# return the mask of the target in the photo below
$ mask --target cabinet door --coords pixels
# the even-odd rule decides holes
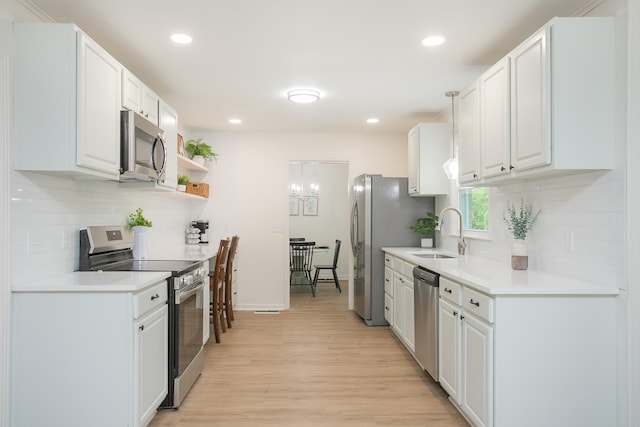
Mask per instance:
[[[124,68],[122,74],[122,106],[127,109],[138,113],[142,113],[142,99],[143,83],[134,75]]]
[[[77,87],[78,91],[77,122],[77,165],[82,166],[118,175],[120,166],[120,134],[121,76],[122,66],[101,47],[83,33],[78,33],[78,78]]]
[[[459,182],[464,183],[477,181],[481,179],[480,164],[479,127],[479,95],[478,84],[474,83],[471,87],[461,92],[459,99],[458,141],[459,153]]]
[[[386,321],[391,325],[393,325],[393,300],[394,299],[389,296],[390,295],[385,293],[385,304],[384,308],[385,308],[384,316]]]
[[[548,27],[545,27],[519,46],[510,54],[511,96],[511,164],[517,171],[551,163],[550,112],[550,64],[548,50]]]
[[[398,336],[402,337],[404,324],[404,301],[403,303],[404,295],[404,285],[401,277],[396,271],[394,274],[394,282],[393,289],[394,287],[393,310],[393,323],[392,323],[394,331],[398,334]]]
[[[419,146],[420,134],[419,127],[415,127],[408,133],[408,195],[420,193],[419,185],[420,179],[419,172],[420,155]]]
[[[394,293],[393,285],[394,281],[394,273],[393,271],[390,267],[386,266],[384,268],[384,287],[385,293],[389,295],[391,297],[393,297]]]
[[[480,143],[482,151],[482,176],[486,178],[510,173],[510,131],[509,66],[509,59],[505,57],[480,77]]]
[[[461,404],[461,372],[462,367],[461,350],[461,334],[462,326],[460,317],[461,315],[461,309],[440,298],[439,305],[439,380],[441,385],[447,392],[452,400],[459,405]]]
[[[462,340],[463,381],[462,409],[475,426],[493,426],[493,328],[465,312],[463,324]]]
[[[159,117],[159,104],[160,98],[149,88],[144,85],[142,95],[142,107],[143,111],[142,115],[150,121],[155,124],[164,129],[160,124]]]
[[[404,291],[403,300],[404,320],[403,331],[403,337],[409,349],[413,352],[415,352],[415,341],[414,308],[414,289],[413,282],[405,278],[404,280],[403,293]]]
[[[177,154],[178,117],[177,112],[170,106],[160,99],[159,107],[160,117],[160,122],[159,127],[164,130],[166,149],[167,153],[166,160],[165,179],[159,185],[168,189],[175,190],[177,186],[178,165]]]
[[[137,398],[134,406],[137,408],[136,415],[140,425],[146,425],[153,416],[157,408],[167,395],[168,389],[168,335],[167,304],[158,309],[135,323],[135,332],[134,357]]]

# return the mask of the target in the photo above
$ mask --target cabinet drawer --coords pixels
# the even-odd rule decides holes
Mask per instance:
[[[395,257],[393,257],[393,267],[395,271],[401,273],[399,274],[403,274],[403,266],[404,262],[401,258]]]
[[[384,286],[385,293],[392,297],[393,297],[393,286],[394,274],[393,270],[389,267],[385,265]]]
[[[413,270],[416,265],[412,263],[405,261],[403,263],[403,274],[404,274],[406,278],[411,278],[411,281],[413,281]]]
[[[393,299],[387,294],[385,294],[385,306],[384,317],[387,322],[391,325],[393,324]]]
[[[494,301],[491,297],[468,288],[464,288],[463,297],[464,301],[463,306],[466,312],[471,313],[492,324],[494,320]]]
[[[167,302],[167,282],[163,281],[145,290],[138,293],[133,296],[133,308],[134,318],[138,318],[143,314]]]
[[[385,252],[384,254],[385,266],[390,267],[388,268],[393,268],[394,257],[388,253]]]
[[[443,298],[452,302],[457,305],[462,305],[462,287],[461,285],[446,278],[440,276],[439,289],[439,295]]]

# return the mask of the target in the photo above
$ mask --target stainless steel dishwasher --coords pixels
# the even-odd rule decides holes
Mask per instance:
[[[415,333],[415,355],[418,362],[423,369],[427,371],[436,382],[438,381],[438,312],[439,290],[439,274],[420,267],[413,268],[414,286],[414,311]]]

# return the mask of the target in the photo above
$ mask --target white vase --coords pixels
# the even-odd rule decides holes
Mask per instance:
[[[424,248],[433,248],[433,238],[421,238],[421,247]]]
[[[528,250],[526,242],[523,240],[514,240],[512,244],[512,248],[511,263],[512,269],[517,270],[528,270]]]
[[[186,184],[178,184],[177,187],[177,191],[181,192],[185,192],[186,190]]]
[[[132,229],[134,233],[134,238],[133,255],[134,259],[146,259],[148,255],[147,254],[147,244],[146,240],[149,227],[145,226],[133,226]]]
[[[204,166],[205,162],[205,158],[203,156],[195,155],[192,160],[196,163],[200,165],[200,166]]]

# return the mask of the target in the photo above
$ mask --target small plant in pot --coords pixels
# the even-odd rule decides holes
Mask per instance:
[[[152,227],[152,222],[145,217],[144,217],[142,208],[137,208],[135,212],[130,214],[127,219],[127,224],[128,228],[132,229],[134,233],[134,238],[133,255],[134,259],[143,259],[147,258],[146,232],[147,232],[148,228]]]
[[[528,266],[528,250],[525,241],[528,233],[536,222],[541,210],[534,212],[532,203],[527,205],[522,198],[520,208],[517,212],[514,204],[508,204],[507,212],[503,212],[503,219],[507,226],[508,230],[512,233],[514,240],[512,244],[512,248],[511,265],[514,270],[527,270]]]
[[[177,190],[183,192],[187,191],[186,190],[186,186],[189,181],[189,176],[185,174],[186,175],[178,175],[177,180],[178,178],[178,183]]]
[[[409,228],[424,236],[421,240],[421,247],[429,248],[434,247],[434,232],[438,225],[439,217],[431,212],[427,212],[425,217],[416,219],[416,224]]]
[[[216,159],[217,155],[208,144],[202,142],[202,138],[197,139],[192,139],[188,141],[185,147],[186,152],[188,153],[191,159],[204,166],[204,162]]]

